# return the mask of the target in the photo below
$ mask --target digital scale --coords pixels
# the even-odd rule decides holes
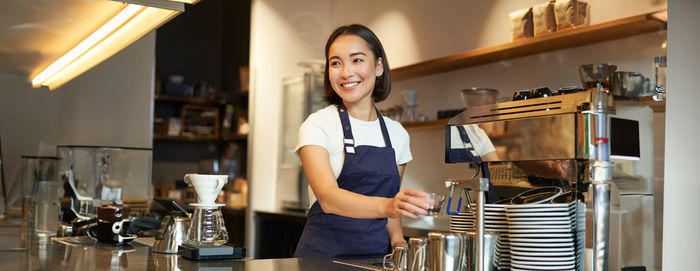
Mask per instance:
[[[246,255],[246,249],[243,247],[233,247],[226,245],[215,247],[194,247],[183,244],[179,246],[178,253],[185,258],[198,261],[201,260],[214,260],[237,259],[243,259]]]

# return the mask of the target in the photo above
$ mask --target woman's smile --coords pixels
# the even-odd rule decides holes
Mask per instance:
[[[354,81],[356,82],[342,83],[341,85],[345,90],[349,90],[353,89],[360,84],[360,81]]]

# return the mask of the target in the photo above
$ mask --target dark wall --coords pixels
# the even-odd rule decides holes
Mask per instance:
[[[223,62],[222,71],[222,77],[232,79],[222,81],[222,89],[227,90],[231,90],[235,93],[241,93],[240,88],[239,67],[249,65],[250,26],[251,0],[223,0],[226,14],[223,18],[223,22],[225,26],[222,30],[222,36],[223,48],[234,48],[231,50],[223,50],[222,57]],[[246,102],[238,102],[247,108],[247,98]]]
[[[220,119],[224,118],[225,104],[234,105],[233,128],[231,132],[235,133],[237,117],[247,117],[248,101],[247,92],[241,93],[239,68],[249,65],[250,23],[251,0],[202,0],[193,5],[185,4],[185,11],[159,28],[156,33],[156,71],[159,76],[163,87],[169,75],[182,75],[185,79],[184,83],[196,86],[205,81],[217,91],[217,96],[226,98],[226,103],[206,104],[219,107]],[[246,138],[230,141],[221,139],[213,141],[155,140],[153,145],[154,161],[165,162],[197,162],[202,159],[220,158],[230,142],[237,144],[241,153],[241,173],[245,177]],[[155,100],[155,116],[164,118],[173,117],[180,117],[182,106],[190,101],[169,101]]]
[[[157,30],[156,53],[156,70],[164,81],[170,74],[184,75],[186,83],[195,85],[205,81],[212,85],[218,91],[232,99],[240,93],[240,82],[238,72],[239,66],[247,66],[249,61],[250,16],[251,0],[202,0],[194,5],[185,5],[185,12],[174,18]]]

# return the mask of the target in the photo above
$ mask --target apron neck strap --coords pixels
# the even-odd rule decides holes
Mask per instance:
[[[340,117],[344,138],[344,152],[349,153],[354,153],[354,139],[348,113],[345,105],[341,103],[337,108]],[[379,120],[382,134],[386,147],[392,147],[387,127],[379,110],[375,106],[376,113]]]

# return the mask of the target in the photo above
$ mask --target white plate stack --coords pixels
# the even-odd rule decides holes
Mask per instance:
[[[584,269],[585,235],[585,204],[576,202],[571,203],[551,204],[504,205],[500,204],[485,204],[485,231],[500,234],[494,255],[494,266],[500,270],[521,270],[525,271],[542,270],[565,270],[580,271]],[[459,214],[450,216],[450,230],[454,232],[475,232],[475,220],[474,213],[460,212]]]
[[[505,209],[509,228],[507,236],[511,251],[511,270],[519,271],[546,270],[584,270],[585,232],[585,204],[574,202],[571,203],[548,204],[507,205]]]

